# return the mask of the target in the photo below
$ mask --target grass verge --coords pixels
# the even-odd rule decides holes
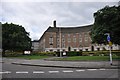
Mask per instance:
[[[68,57],[56,58],[52,60],[65,61],[109,61],[109,56],[75,56],[71,57]],[[117,56],[113,56],[112,59],[115,60],[120,60],[120,58]]]
[[[13,58],[26,59],[40,59],[49,58],[51,56],[46,56],[34,55],[22,55],[22,56],[10,57],[5,57],[8,58]]]

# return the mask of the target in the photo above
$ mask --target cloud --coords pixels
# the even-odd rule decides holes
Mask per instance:
[[[120,0],[2,0],[2,2],[118,2]]]
[[[57,26],[74,26],[83,25],[92,24],[94,22],[93,13],[102,8],[106,5],[115,5],[118,3],[110,2],[100,2],[102,3],[94,2],[21,2],[23,1],[19,2],[15,1],[17,2],[2,2],[2,7],[0,15],[2,18],[0,17],[0,21],[5,22],[10,22],[21,25],[25,28],[27,32],[30,32],[30,38],[31,36],[32,40],[37,39],[39,39],[46,29],[50,26],[52,26],[52,21],[55,20],[57,21]]]

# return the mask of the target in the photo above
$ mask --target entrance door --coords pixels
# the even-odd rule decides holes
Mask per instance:
[[[91,51],[94,51],[94,46],[91,46]]]
[[[71,47],[68,47],[68,51],[71,51]]]

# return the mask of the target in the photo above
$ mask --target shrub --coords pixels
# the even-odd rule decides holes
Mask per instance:
[[[32,53],[32,55],[36,55],[43,56],[55,56],[57,54],[54,52],[35,52],[37,53]]]
[[[82,56],[89,56],[89,52],[84,52],[83,51]]]
[[[81,56],[82,54],[82,52],[78,52],[72,51],[71,52],[67,52],[67,56]]]
[[[87,52],[89,51],[84,51],[83,53],[82,51],[82,56],[92,56],[90,55],[97,56],[109,56],[109,51],[91,51]],[[112,51],[112,55],[120,56],[120,51]]]
[[[82,52],[69,51],[70,52],[66,52],[66,56],[81,56],[81,54]],[[56,54],[59,58],[60,55],[60,52],[56,52]],[[62,51],[61,53],[63,53]],[[62,55],[63,57],[63,54]]]
[[[23,54],[23,52],[6,52],[5,54],[6,58],[7,56],[12,57],[22,56]]]

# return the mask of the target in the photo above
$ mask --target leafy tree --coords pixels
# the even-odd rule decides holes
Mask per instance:
[[[5,52],[6,50],[17,51],[21,51],[27,49],[31,49],[31,39],[29,37],[29,33],[25,31],[24,27],[11,23],[12,24],[4,23],[6,24],[2,24],[2,44],[3,54],[1,55],[5,56]]]
[[[120,6],[113,6],[111,7],[108,6],[104,7],[105,8],[99,10],[95,13],[94,14],[95,21],[91,31],[91,36],[93,43],[99,43],[97,44],[105,43],[105,44],[107,43],[107,39],[105,38],[108,37],[103,34],[108,33],[110,33],[111,41],[115,44],[119,44],[120,46],[120,33],[119,35],[120,31]]]

